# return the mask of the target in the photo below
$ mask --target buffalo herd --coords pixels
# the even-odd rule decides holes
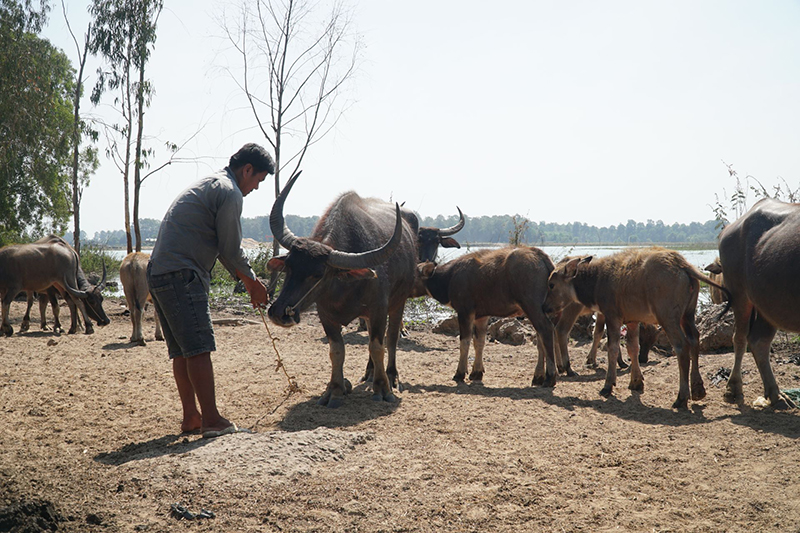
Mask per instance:
[[[344,375],[345,345],[341,329],[361,317],[367,324],[369,360],[364,380],[371,381],[374,401],[396,402],[394,390],[402,391],[396,356],[407,298],[427,295],[457,311],[461,355],[453,380],[484,380],[483,352],[489,317],[527,316],[537,333],[538,360],[531,384],[553,388],[559,373],[573,375],[568,352],[568,335],[579,314],[595,313],[598,319],[587,366],[593,366],[604,324],[608,335],[608,367],[601,395],[610,396],[616,383],[616,365],[624,366],[620,352],[620,328],[627,327],[627,350],[631,364],[629,389],[643,392],[644,381],[639,362],[646,362],[647,347],[640,352],[640,332],[660,324],[678,358],[679,388],[673,408],[687,409],[689,399],[701,400],[706,393],[698,366],[699,336],[695,321],[700,282],[707,283],[734,314],[734,363],[724,397],[729,403],[743,402],[741,360],[749,344],[765,387],[762,403],[781,410],[795,406],[778,388],[769,360],[770,345],[778,329],[800,332],[800,205],[765,198],[720,233],[719,260],[705,268],[713,274],[704,275],[677,252],[658,247],[628,249],[606,257],[572,256],[555,263],[537,247],[524,246],[475,251],[441,264],[436,261],[438,247],[460,247],[452,236],[466,225],[460,208],[458,223],[450,228],[421,228],[416,214],[400,205],[347,192],[337,197],[322,215],[309,237],[298,237],[286,226],[283,211],[288,196],[298,176],[289,180],[274,203],[269,218],[272,235],[287,252],[270,260],[267,268],[284,274],[283,286],[267,310],[270,321],[287,328],[299,323],[302,313],[314,305],[328,341],[331,361],[331,378],[318,403],[330,407],[339,407],[353,387]],[[28,309],[21,330],[27,329],[33,293],[39,293],[43,330],[45,306],[52,303],[56,330],[60,329],[55,295],[60,293],[72,310],[72,334],[78,329],[77,310],[81,313],[86,333],[93,333],[91,317],[101,325],[110,323],[102,307],[103,281],[91,286],[81,268],[78,254],[62,239],[53,235],[34,243],[0,248],[0,293],[2,297],[2,335],[13,334],[8,318],[10,302],[21,292],[28,292]],[[124,259],[119,273],[133,324],[132,342],[144,344],[141,327],[142,313],[149,295],[144,274],[148,256],[134,252]],[[467,375],[470,344],[474,346],[475,357],[471,372]],[[156,339],[161,339],[158,317]]]

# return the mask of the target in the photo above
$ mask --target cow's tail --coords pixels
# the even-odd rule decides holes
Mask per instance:
[[[701,273],[695,268],[685,270],[691,277],[715,287],[723,291],[726,296],[726,304],[722,312],[720,312],[716,318],[718,320],[727,313],[731,306],[732,295],[728,289],[722,285]]]

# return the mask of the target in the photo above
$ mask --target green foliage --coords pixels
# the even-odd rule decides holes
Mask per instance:
[[[74,73],[69,60],[63,53],[33,33],[40,30],[46,16],[47,6],[44,1],[37,12],[30,1],[0,0],[0,107],[0,244],[17,241],[31,240],[31,235],[53,232],[62,234],[71,212],[69,174],[71,138],[73,122],[72,98]]]
[[[121,260],[116,259],[108,253],[107,248],[101,246],[91,245],[87,246],[82,246],[80,255],[81,267],[87,276],[91,273],[99,275],[98,276],[102,275],[103,264],[105,264],[108,279],[119,275],[119,271]]]
[[[272,257],[272,251],[271,247],[265,244],[259,244],[256,253],[252,255],[249,259],[250,264],[257,277],[264,278],[269,278],[270,273],[267,267],[268,262]]]
[[[513,246],[519,246],[525,242],[526,242],[526,236],[530,221],[526,218],[515,214],[512,218],[512,227],[509,231],[509,243]]]
[[[406,301],[404,313],[404,326],[411,328],[421,326],[430,325],[455,314],[452,308],[439,304],[434,298],[418,297],[416,298],[411,298]]]

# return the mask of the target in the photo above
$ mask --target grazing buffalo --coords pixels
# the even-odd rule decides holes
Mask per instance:
[[[420,227],[418,231],[418,259],[420,263],[428,261],[435,262],[438,254],[438,248],[440,245],[445,248],[460,248],[460,245],[452,236],[463,228],[465,224],[465,219],[463,214],[457,205],[459,216],[459,222],[453,226],[446,228]]]
[[[102,290],[106,277],[106,270],[103,266],[103,279],[96,287],[89,284],[81,268],[78,254],[62,239],[55,237],[59,242],[12,245],[0,249],[0,292],[3,296],[2,305],[2,333],[9,336],[14,332],[7,319],[11,302],[19,292],[26,291],[44,292],[52,286],[63,294],[70,294],[85,320],[85,333],[90,334],[94,331],[89,315],[97,321],[99,325],[104,326],[110,322],[102,307]],[[69,333],[74,333],[76,329],[75,315],[73,313],[73,326]]]
[[[713,262],[705,267],[704,270],[710,272],[709,278],[721,285],[725,285],[724,280],[721,263],[719,258],[716,258]],[[726,301],[725,295],[717,287],[711,286],[710,289],[710,298],[713,304],[721,304]]]
[[[484,373],[482,358],[489,316],[504,317],[526,315],[539,335],[538,360],[532,383],[551,387],[555,385],[557,372],[554,357],[554,331],[552,323],[541,308],[547,293],[547,279],[554,267],[549,257],[535,246],[475,251],[441,265],[428,262],[418,265],[418,284],[423,284],[428,294],[443,304],[451,306],[458,314],[460,338],[460,355],[458,367],[453,379],[458,382],[464,381],[467,369],[470,340],[474,341],[475,357],[469,380],[481,381]],[[472,339],[473,323],[477,332]]]
[[[417,251],[417,228],[397,206],[372,198],[362,198],[352,191],[338,197],[322,216],[309,237],[301,238],[294,235],[285,224],[283,213],[284,202],[297,178],[293,176],[274,203],[270,216],[270,224],[273,235],[288,252],[285,256],[273,258],[268,264],[269,269],[285,272],[283,287],[268,312],[271,321],[282,326],[291,326],[299,322],[301,312],[314,303],[329,342],[332,371],[330,382],[318,403],[330,407],[340,406],[343,398],[353,388],[342,374],[345,354],[342,327],[358,317],[367,319],[369,330],[369,354],[374,367],[373,386],[373,400],[395,401],[391,385],[399,383],[395,362],[395,356],[405,302],[413,288]],[[388,366],[384,368],[384,337],[388,334]]]
[[[130,341],[144,346],[146,343],[143,336],[142,329],[143,313],[148,302],[152,302],[147,281],[146,270],[150,255],[140,252],[132,252],[123,259],[120,266],[120,279],[124,292],[133,328]],[[153,305],[155,324],[155,340],[163,340],[160,321],[156,307]]]
[[[616,381],[616,366],[620,351],[620,327],[626,323],[628,331],[628,351],[631,362],[630,390],[642,391],[644,387],[638,356],[639,323],[660,324],[666,333],[678,357],[680,373],[679,393],[673,408],[688,408],[690,360],[692,362],[691,395],[694,400],[702,399],[706,394],[698,367],[699,337],[695,323],[695,314],[699,290],[699,279],[714,286],[713,281],[701,273],[678,252],[654,247],[628,250],[596,259],[591,256],[575,258],[557,267],[550,275],[549,290],[545,304],[545,311],[559,311],[574,301],[604,314],[607,326],[609,359],[606,380],[600,395],[610,396]]]
[[[754,357],[764,385],[764,397],[767,403],[778,409],[784,409],[793,405],[779,390],[769,362],[770,346],[778,328],[793,332],[800,332],[800,276],[797,269],[800,264],[800,204],[791,204],[772,199],[763,199],[754,205],[748,212],[722,231],[719,242],[719,252],[725,287],[730,291],[729,304],[733,309],[735,318],[733,339],[735,360],[725,394],[726,401],[737,402],[743,400],[741,365],[744,352],[748,343]]]

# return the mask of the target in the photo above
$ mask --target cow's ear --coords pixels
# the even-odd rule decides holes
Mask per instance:
[[[720,263],[719,260],[715,260],[715,261],[705,267],[704,270],[716,274],[721,274],[722,272],[722,268]]]
[[[273,258],[268,261],[267,268],[271,271],[280,271],[284,270],[285,266],[285,262],[286,256],[279,256]]]
[[[582,260],[582,258],[574,258],[569,260],[564,267],[564,273],[566,277],[571,278],[576,276],[577,272],[578,265]]]
[[[377,278],[377,273],[373,269],[367,268],[363,268],[359,269],[356,269],[340,271],[335,274],[336,277],[342,281],[353,281],[374,279]]]
[[[460,244],[454,239],[449,237],[445,237],[440,239],[440,245],[445,248],[460,248]]]
[[[418,274],[421,279],[426,280],[430,278],[433,274],[436,268],[436,264],[427,260],[426,262],[417,264],[417,270]]]

